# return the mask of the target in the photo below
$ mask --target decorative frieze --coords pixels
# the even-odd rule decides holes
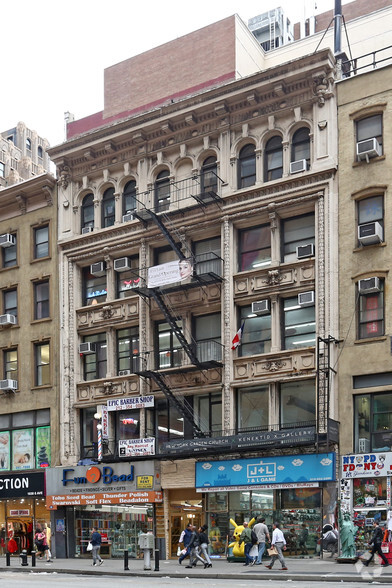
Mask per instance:
[[[101,381],[85,382],[77,384],[77,398],[76,402],[86,404],[91,402],[95,402],[99,400],[106,402],[105,398],[109,397],[129,396],[141,393],[140,392],[139,387],[139,379],[137,375],[133,374],[132,376],[120,377],[117,376],[110,380]]]
[[[234,293],[236,297],[243,297],[253,295],[259,292],[265,294],[272,289],[276,292],[276,287],[284,289],[284,286],[288,286],[297,287],[304,286],[308,287],[314,283],[315,277],[315,268],[314,261],[310,261],[305,263],[301,262],[289,267],[282,267],[271,269],[266,269],[234,276]]]
[[[104,325],[108,320],[111,325],[114,324],[139,318],[139,309],[140,299],[136,295],[130,299],[123,299],[114,301],[110,304],[96,305],[91,306],[78,310],[76,314],[77,318],[77,328],[80,329]]]
[[[262,378],[270,380],[271,376],[275,378],[280,375],[285,376],[289,374],[302,375],[309,373],[314,372],[316,367],[315,353],[315,349],[308,349],[295,351],[291,350],[287,351],[282,351],[276,354],[265,354],[256,356],[239,358],[234,361],[234,381],[239,381]]]

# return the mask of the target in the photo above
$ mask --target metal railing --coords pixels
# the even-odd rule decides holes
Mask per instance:
[[[355,59],[342,61],[342,67],[343,77],[346,78],[359,73],[365,73],[392,63],[392,45],[363,55]]]
[[[192,365],[188,356],[182,348],[172,348],[174,349],[159,351],[149,351],[133,357],[133,369],[134,373],[166,369],[186,367]],[[202,364],[212,362],[221,362],[223,355],[223,346],[220,342],[213,340],[202,340],[190,344],[194,346],[197,360]]]

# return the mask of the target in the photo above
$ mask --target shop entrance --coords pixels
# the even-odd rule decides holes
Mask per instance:
[[[182,530],[190,523],[194,525],[198,528],[206,522],[205,517],[205,512],[201,495],[196,493],[193,489],[186,489],[184,490],[170,490],[169,498],[170,502],[170,522],[169,553],[169,558],[177,558],[178,543]]]

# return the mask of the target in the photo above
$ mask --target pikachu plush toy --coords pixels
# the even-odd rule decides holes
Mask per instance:
[[[243,542],[240,546],[239,542],[241,534],[244,529],[244,525],[237,525],[233,519],[230,519],[230,523],[234,526],[234,533],[233,531],[234,541],[229,544],[229,548],[232,547],[233,549],[233,556],[238,557],[244,557],[244,551],[245,545]],[[252,527],[256,520],[257,519],[253,518],[249,522],[249,527]]]

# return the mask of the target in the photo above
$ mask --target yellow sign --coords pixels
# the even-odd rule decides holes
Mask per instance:
[[[140,489],[152,489],[153,487],[153,476],[147,475],[140,475],[142,476],[137,476],[137,488]]]

